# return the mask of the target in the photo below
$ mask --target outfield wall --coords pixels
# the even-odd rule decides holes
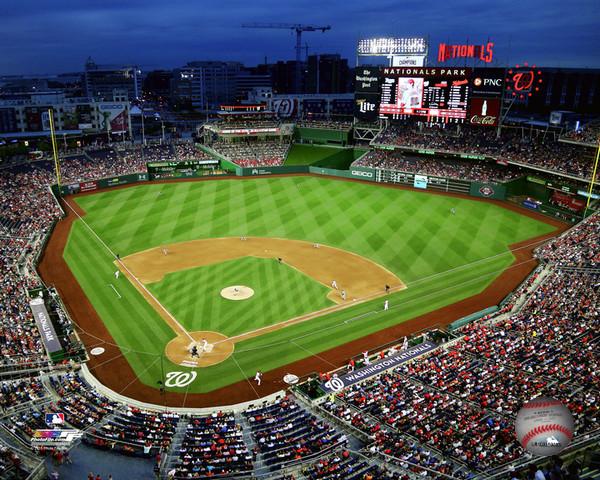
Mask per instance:
[[[316,128],[296,127],[294,134],[294,140],[303,143],[344,146],[349,144],[351,136],[351,130],[336,130]]]

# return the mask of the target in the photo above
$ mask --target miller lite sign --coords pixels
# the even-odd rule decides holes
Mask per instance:
[[[379,111],[379,106],[380,98],[379,94],[357,93],[355,97],[354,115],[357,119],[369,122],[374,121],[377,119]]]

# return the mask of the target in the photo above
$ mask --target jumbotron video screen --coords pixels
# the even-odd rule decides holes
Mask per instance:
[[[393,120],[399,120],[414,117],[419,120],[428,122],[459,123],[464,123],[467,117],[469,94],[469,81],[471,74],[471,68],[447,68],[425,67],[410,68],[394,67],[387,67],[382,69],[381,87],[380,116]]]

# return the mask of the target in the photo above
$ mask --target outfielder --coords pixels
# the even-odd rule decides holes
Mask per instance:
[[[116,270],[114,274],[115,278],[118,279],[119,277],[120,271],[118,270]]]
[[[387,300],[385,300],[384,305],[384,311],[390,310],[389,309],[389,301]]]

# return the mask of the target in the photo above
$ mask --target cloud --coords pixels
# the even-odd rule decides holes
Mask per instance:
[[[241,29],[242,22],[282,22],[332,25],[332,31],[303,34],[303,41],[311,52],[325,53],[338,52],[353,60],[356,41],[362,36],[386,36],[429,35],[433,51],[438,41],[463,42],[483,42],[490,38],[495,41],[497,57],[504,62],[528,60],[540,64],[584,65],[600,67],[597,46],[600,42],[598,0],[580,0],[568,3],[561,0],[531,0],[522,4],[506,0],[491,2],[468,0],[415,2],[346,0],[342,3],[332,0],[283,2],[279,0],[260,0],[256,2],[237,0],[84,0],[5,0],[0,26],[0,74],[55,72],[81,70],[87,56],[92,55],[98,63],[138,63],[146,69],[177,66],[196,59],[240,60],[248,64],[260,62],[266,54],[270,61],[294,58],[295,32],[277,29]]]

